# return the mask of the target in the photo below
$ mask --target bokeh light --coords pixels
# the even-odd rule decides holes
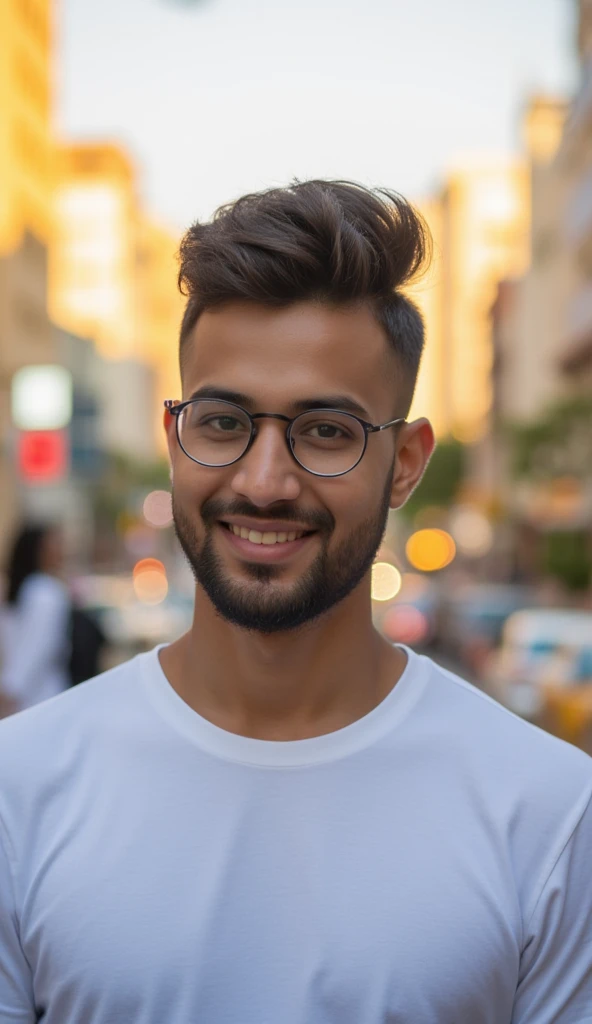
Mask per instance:
[[[154,558],[143,558],[136,563],[133,570],[133,574],[134,578],[138,575],[148,571],[155,571],[160,573],[166,575],[165,565],[158,559]]]
[[[171,523],[173,518],[172,513],[172,497],[170,492],[163,490],[154,490],[147,495],[143,504],[143,514],[147,523],[154,527],[161,529],[168,527]]]
[[[381,629],[383,633],[389,640],[406,644],[414,644],[421,643],[426,637],[429,631],[429,624],[426,615],[419,609],[412,605],[396,604],[387,610],[381,624]]]
[[[492,549],[494,537],[492,525],[487,517],[480,510],[467,506],[459,506],[452,514],[450,518],[450,527],[452,535],[460,552],[470,557],[480,557],[488,553]]]
[[[416,532],[407,540],[406,551],[407,558],[413,567],[424,572],[432,572],[442,569],[452,562],[456,554],[456,546],[454,540],[450,534],[443,530],[437,529],[424,529]]]
[[[401,575],[398,569],[388,562],[376,562],[372,569],[371,595],[373,600],[378,601],[388,601],[395,597],[398,593],[401,587]]]
[[[154,605],[161,603],[166,598],[168,591],[168,584],[165,567],[158,559],[148,558],[139,561],[135,566],[133,572],[133,581],[134,591],[139,601],[145,604]]]

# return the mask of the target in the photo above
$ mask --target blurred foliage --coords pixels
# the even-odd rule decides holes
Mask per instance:
[[[581,479],[592,476],[592,397],[584,396],[559,403],[551,408],[541,419],[530,425],[509,425],[506,430],[510,445],[514,476],[518,478],[527,477],[536,480],[547,480],[562,476],[572,476]]]
[[[552,576],[560,581],[570,590],[575,591],[586,590],[592,581],[592,555],[589,535],[584,531],[562,531],[549,533],[544,537],[543,558],[543,568]]]
[[[139,491],[147,492],[156,489],[169,490],[170,486],[168,461],[164,458],[153,462],[140,462],[120,453],[108,453],[105,460],[105,471],[95,489],[93,497],[97,520],[104,526],[113,528],[120,515],[132,509]]]
[[[465,473],[465,448],[462,443],[453,439],[448,439],[437,444],[421,482],[402,509],[403,514],[410,519],[415,517],[419,511],[427,507],[438,506],[447,507],[455,501]]]

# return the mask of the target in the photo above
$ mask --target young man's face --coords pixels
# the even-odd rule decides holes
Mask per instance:
[[[351,472],[328,479],[313,475],[297,464],[286,445],[286,422],[258,418],[256,439],[242,459],[224,468],[205,467],[192,461],[178,446],[173,417],[166,425],[173,473],[173,504],[176,532],[196,578],[220,613],[239,626],[265,633],[295,628],[321,615],[353,591],[369,571],[384,532],[389,505],[400,505],[421,475],[433,443],[430,424],[420,423],[422,442],[400,467],[394,455],[410,427],[392,428],[369,436],[365,456]],[[340,409],[343,397],[357,404],[362,418],[376,425],[404,415],[403,398],[406,390],[380,325],[367,307],[336,308],[306,301],[280,310],[238,301],[202,315],[186,344],[183,362],[183,400],[206,387],[242,396],[240,402],[250,413],[277,413],[293,418],[309,401]],[[273,543],[257,543],[236,535],[231,527],[257,531],[269,540],[296,532],[305,536]]]

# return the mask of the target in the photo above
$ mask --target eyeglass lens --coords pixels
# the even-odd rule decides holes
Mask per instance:
[[[364,450],[365,430],[353,416],[336,411],[312,410],[295,417],[290,433],[290,441],[294,455],[304,468],[314,473],[328,475],[344,473],[355,466]],[[218,467],[228,465],[240,458],[247,449],[251,436],[251,422],[246,414],[234,406],[217,400],[203,399],[191,403],[180,413],[178,425],[180,443],[187,455],[203,465]]]

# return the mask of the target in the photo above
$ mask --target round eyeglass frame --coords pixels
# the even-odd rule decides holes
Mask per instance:
[[[257,427],[256,420],[266,418],[275,419],[286,423],[285,437],[288,450],[296,463],[307,472],[319,477],[332,478],[343,476],[350,472],[358,466],[366,452],[369,434],[380,432],[393,426],[405,423],[406,419],[402,417],[377,425],[372,424],[349,412],[331,408],[325,408],[305,410],[292,418],[281,414],[271,413],[260,413],[252,414],[236,403],[221,399],[199,397],[176,403],[174,399],[163,402],[166,409],[176,420],[176,435],[180,448],[191,461],[206,468],[225,468],[236,463],[246,455],[252,446],[257,436]],[[335,413],[355,420],[364,429],[364,442],[362,450],[355,463],[349,469],[336,473],[321,473],[310,469],[301,463],[295,452],[292,431],[294,423],[302,417],[312,413]],[[226,405],[239,411],[246,416],[250,424],[250,437],[243,452],[229,462],[219,464],[203,463],[188,452],[181,441],[180,430],[180,415],[189,406],[199,402],[212,402]]]

